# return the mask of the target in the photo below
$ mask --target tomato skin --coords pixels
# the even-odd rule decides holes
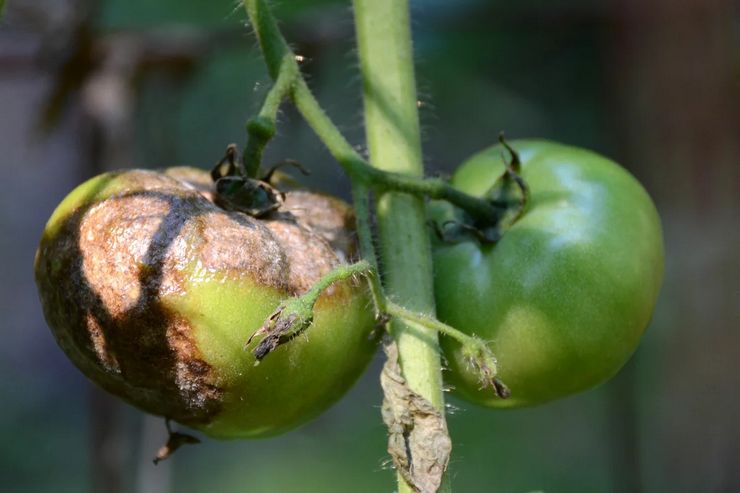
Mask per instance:
[[[308,332],[277,348],[256,367],[254,357],[243,345],[285,298],[301,294],[340,261],[330,241],[286,208],[262,221],[217,207],[199,184],[210,183],[207,173],[196,170],[171,169],[161,173],[139,170],[102,174],[80,185],[58,206],[46,226],[35,260],[36,280],[46,319],[59,345],[78,368],[95,383],[145,411],[171,418],[216,438],[254,438],[278,434],[313,418],[344,394],[364,370],[375,351],[376,343],[370,336],[375,326],[365,283],[359,281],[337,282],[325,291],[315,305],[314,321]],[[324,212],[323,228],[333,234],[331,209]],[[335,224],[351,210],[336,206]],[[300,200],[293,206],[306,209],[306,200]]]
[[[530,189],[530,200],[524,215],[505,232],[503,238],[494,245],[482,245],[474,239],[453,244],[434,241],[435,293],[439,319],[455,327],[489,341],[498,362],[499,376],[512,392],[507,400],[496,398],[490,389],[481,389],[477,377],[463,358],[458,343],[443,338],[442,345],[450,367],[445,376],[458,395],[474,403],[500,408],[536,405],[591,388],[611,378],[630,358],[651,318],[663,275],[663,246],[660,221],[654,205],[642,186],[618,164],[589,151],[546,141],[526,140],[510,142],[522,160],[521,174]],[[501,155],[507,153],[499,144],[481,152],[462,164],[453,177],[453,186],[474,195],[482,197],[504,171]],[[438,221],[452,218],[453,210],[443,203],[433,203],[429,214]]]

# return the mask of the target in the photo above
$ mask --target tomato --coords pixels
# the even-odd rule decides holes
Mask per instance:
[[[244,344],[285,298],[300,295],[340,262],[341,237],[351,214],[349,207],[336,200],[300,191],[296,198],[289,192],[280,209],[258,220],[242,213],[224,210],[214,204],[207,173],[179,167],[162,173],[138,170],[102,174],[77,187],[56,209],[45,228],[35,262],[35,274],[44,313],[58,343],[79,369],[97,384],[147,412],[167,417],[218,438],[259,437],[283,432],[317,415],[340,397],[365,369],[377,345],[372,336],[374,321],[366,284],[360,280],[335,283],[322,294],[315,306],[313,325],[303,334],[280,346],[258,365]],[[318,204],[322,214],[310,213]]]
[[[654,205],[642,186],[619,165],[593,152],[546,141],[524,140],[511,143],[521,158],[521,176],[529,187],[529,200],[522,215],[495,244],[484,244],[472,235],[457,243],[434,241],[435,293],[439,319],[467,333],[478,335],[489,343],[498,360],[499,376],[512,392],[508,399],[498,399],[490,389],[480,389],[477,376],[464,359],[459,344],[449,340],[442,341],[449,368],[446,377],[458,395],[472,402],[493,407],[518,407],[538,404],[588,389],[609,379],[623,366],[635,349],[651,317],[663,276],[663,247],[660,221]],[[498,144],[472,157],[457,170],[452,181],[454,187],[482,198],[505,171],[502,156],[509,154]],[[432,203],[429,214],[438,222],[459,218],[459,213],[444,203]]]

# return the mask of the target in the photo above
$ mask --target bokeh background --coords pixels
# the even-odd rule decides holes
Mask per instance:
[[[466,157],[492,143],[502,128],[511,137],[542,137],[594,149],[623,163],[652,194],[663,220],[667,252],[665,284],[652,323],[640,348],[617,378],[595,390],[542,407],[518,411],[490,412],[451,399],[449,423],[455,446],[451,470],[456,492],[740,492],[740,5],[732,0],[634,0],[590,1],[412,0],[426,164],[430,173],[447,173]],[[263,441],[209,442],[179,451],[172,460],[154,467],[150,460],[165,438],[163,423],[101,394],[88,383],[57,348],[43,320],[32,277],[33,256],[43,225],[56,204],[75,184],[106,169],[184,164],[212,167],[230,142],[244,143],[244,122],[257,107],[268,81],[242,10],[233,0],[33,0],[10,0],[0,27],[0,280],[0,490],[7,492],[378,492],[394,490],[394,475],[386,459],[378,377],[380,357],[341,403],[316,420],[284,436]],[[364,145],[360,93],[349,1],[280,1],[277,10],[287,37],[307,60],[303,67],[318,98],[354,144]],[[270,145],[266,161],[297,158],[314,172],[305,182],[311,187],[346,196],[347,181],[317,139],[290,108],[284,108],[278,138]]]

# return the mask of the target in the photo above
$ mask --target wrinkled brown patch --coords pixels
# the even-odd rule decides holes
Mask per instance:
[[[351,261],[357,256],[357,243],[354,231],[355,225],[355,217],[352,208],[345,202],[337,198],[308,191],[297,190],[286,193],[285,200],[280,211],[289,212],[301,223],[326,240],[343,261]]]
[[[183,182],[197,191],[209,201],[214,203],[214,196],[215,188],[214,183],[209,173],[204,170],[198,168],[186,166],[169,167],[160,171],[165,175]]]
[[[411,390],[406,383],[398,363],[398,352],[395,342],[389,342],[384,347],[387,359],[380,377],[384,395],[382,410],[383,420],[389,431],[388,450],[397,469],[408,484],[421,493],[433,493],[438,490],[447,467],[451,451],[451,442],[443,416],[425,399]]]
[[[288,272],[287,254],[263,221],[257,220],[239,212],[225,211],[212,205],[215,212],[199,218],[201,230],[198,236],[200,244],[197,254],[200,270],[199,276],[204,280],[219,278],[224,279],[235,279],[248,275],[260,283],[282,290],[288,289],[287,270]]]
[[[191,328],[186,321],[167,310],[161,297],[183,290],[183,271],[196,252],[189,239],[197,228],[191,220],[212,211],[213,207],[194,191],[183,191],[179,183],[169,178],[149,172],[133,171],[116,176],[109,184],[116,194],[97,202],[84,204],[63,222],[56,235],[43,237],[36,261],[36,278],[45,315],[61,347],[85,374],[108,390],[149,412],[170,417],[186,423],[206,422],[220,408],[221,392],[215,385],[212,370],[202,358],[191,336]]]
[[[290,294],[294,296],[304,293],[325,274],[329,272],[339,264],[339,260],[334,252],[325,240],[297,222],[290,213],[275,213],[270,219],[263,222],[274,237],[284,253],[287,268],[286,272]],[[326,291],[331,294],[331,287]]]
[[[357,241],[354,233],[355,223],[354,212],[350,205],[338,198],[323,194],[304,190],[292,190],[285,193],[285,198],[280,208],[280,213],[289,213],[293,216],[297,223],[308,229],[328,242],[331,247],[342,261],[348,261],[354,259],[357,253]],[[181,166],[164,169],[163,173],[170,177],[177,179],[196,190],[208,200],[214,203],[214,194],[215,186],[209,173],[199,168]],[[288,216],[282,214],[283,219]]]
[[[94,350],[99,361],[107,371],[115,373],[120,373],[120,366],[114,354],[108,348],[104,332],[101,326],[98,318],[91,313],[87,313],[86,322],[86,327]]]

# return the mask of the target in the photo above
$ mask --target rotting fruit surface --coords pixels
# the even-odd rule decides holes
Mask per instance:
[[[647,193],[633,177],[617,164],[590,151],[546,141],[524,140],[510,143],[521,159],[521,176],[529,187],[529,200],[520,218],[507,228],[497,242],[485,244],[473,235],[451,244],[434,238],[435,294],[439,319],[488,341],[498,360],[499,377],[511,391],[510,397],[502,400],[480,385],[478,376],[469,365],[459,344],[446,338],[441,341],[451,370],[444,374],[456,394],[475,403],[493,407],[518,407],[538,404],[588,389],[612,377],[631,356],[652,316],[663,275],[663,244],[659,217]],[[461,190],[481,198],[492,192],[504,170],[503,157],[509,152],[498,144],[468,159],[456,172],[451,183]],[[434,202],[429,213],[440,224],[461,220],[459,211],[444,203]]]
[[[243,348],[245,343],[285,298],[301,294],[348,255],[347,224],[351,222],[351,209],[340,201],[314,196],[313,201],[334,206],[318,215],[307,212],[313,202],[289,195],[280,210],[259,221],[240,212],[225,211],[212,203],[208,174],[195,169],[175,168],[160,172],[137,170],[102,174],[82,184],[66,197],[47,222],[36,257],[35,276],[45,316],[59,345],[84,374],[99,385],[145,411],[173,419],[218,438],[269,436],[294,427],[322,412],[351,386],[367,365],[377,345],[371,336],[374,324],[365,282],[361,279],[332,284],[317,301],[311,329],[283,345],[257,365],[251,353]]]

